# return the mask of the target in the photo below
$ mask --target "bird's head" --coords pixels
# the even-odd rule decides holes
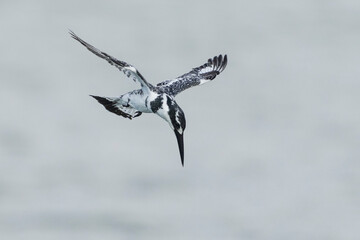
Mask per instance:
[[[184,152],[183,135],[186,125],[185,115],[183,111],[171,96],[165,95],[167,96],[163,98],[162,107],[156,113],[161,117],[167,121],[172,129],[173,129],[177,139],[182,164],[184,167]]]
[[[182,166],[184,166],[184,151],[183,134],[186,126],[186,122],[185,115],[183,111],[177,104],[174,100],[170,100],[170,98],[169,97],[167,103],[169,107],[169,115],[171,123],[169,123],[172,129],[173,129],[176,136],[180,153],[181,158]]]

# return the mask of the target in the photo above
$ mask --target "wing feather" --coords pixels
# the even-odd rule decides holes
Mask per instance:
[[[140,116],[142,113],[131,107],[132,106],[122,104],[119,100],[118,98],[101,97],[92,95],[89,95],[94,98],[101,104],[109,111],[116,114],[130,119]]]
[[[180,76],[175,79],[171,80],[167,80],[157,84],[157,86],[163,91],[173,96],[175,96],[179,93],[191,87],[203,84],[214,79],[218,75],[226,68],[227,62],[227,55],[221,55],[208,59],[207,63],[204,64],[198,67],[194,68],[189,72]]]
[[[69,32],[72,38],[76,40],[84,46],[91,52],[97,56],[104,59],[109,63],[117,68],[121,71],[128,77],[133,79],[133,81],[140,83],[141,87],[145,89],[150,89],[152,85],[148,83],[145,79],[135,67],[123,61],[117,59],[111,56],[106,53],[101,51],[83,40],[70,30]]]

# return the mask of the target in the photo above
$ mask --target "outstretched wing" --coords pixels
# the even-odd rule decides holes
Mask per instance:
[[[179,93],[191,87],[203,84],[214,79],[214,78],[224,70],[227,64],[227,55],[220,55],[208,60],[208,62],[196,68],[194,68],[189,72],[175,79],[171,80],[167,80],[157,84],[157,86],[165,92],[170,95],[175,96]]]
[[[121,71],[128,77],[131,77],[135,82],[139,82],[140,83],[142,88],[149,89],[151,88],[151,84],[149,84],[136,68],[129,64],[125,62],[119,60],[111,56],[106,53],[101,51],[93,46],[89,44],[76,35],[73,31],[69,31],[70,34],[72,38],[73,38],[79,42],[83,45],[90,51],[99,57],[105,59],[107,62],[116,67]]]

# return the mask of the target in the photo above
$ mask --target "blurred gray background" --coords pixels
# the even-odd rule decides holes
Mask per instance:
[[[1,239],[276,239],[360,239],[360,113],[359,109],[360,93],[360,2],[346,0],[264,1],[167,1],[163,0],[149,1],[17,1],[1,0],[0,5],[0,234]],[[188,118],[185,136],[185,168],[181,167],[176,138],[166,122],[155,115],[145,114],[131,121],[110,113],[87,95],[116,96],[139,87],[107,63],[89,52],[68,35],[69,28],[85,40],[104,51],[136,66],[152,84],[176,77],[202,64],[215,55],[227,53],[229,58],[227,69],[211,83],[185,91],[176,98]]]

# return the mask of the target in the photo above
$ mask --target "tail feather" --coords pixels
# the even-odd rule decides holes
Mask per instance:
[[[109,111],[118,115],[131,119],[135,117],[140,116],[142,113],[136,110],[129,106],[124,106],[118,103],[117,98],[112,98],[102,97],[90,95],[90,96],[94,98],[101,104]]]

